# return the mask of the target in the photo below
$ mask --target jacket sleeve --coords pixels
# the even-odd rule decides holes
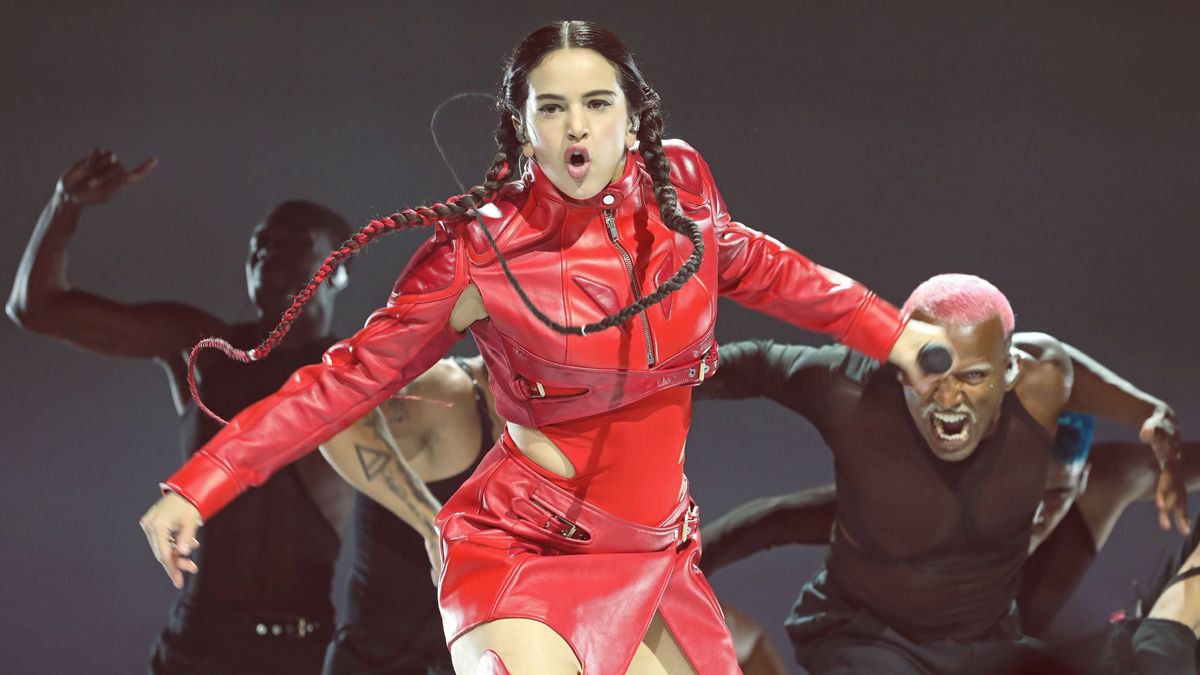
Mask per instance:
[[[718,273],[719,293],[747,307],[805,329],[827,334],[842,343],[875,359],[886,361],[905,324],[897,309],[852,279],[817,264],[773,238],[732,220],[712,177],[710,169],[699,154],[692,150],[697,171],[713,213],[718,251]]]
[[[721,344],[719,348],[719,368],[693,391],[696,399],[734,400],[764,398],[775,402],[805,417],[819,429],[825,428],[829,411],[829,396],[833,380],[849,355],[847,347],[839,345],[813,346],[778,344],[771,340],[756,340]]]
[[[203,519],[209,518],[249,487],[262,484],[273,472],[305,455],[431,367],[460,336],[449,327],[450,313],[466,283],[466,262],[458,240],[429,241],[419,249],[396,285],[388,306],[371,314],[364,327],[352,337],[330,347],[320,363],[298,369],[278,391],[243,410],[161,486],[179,494],[197,507]]]

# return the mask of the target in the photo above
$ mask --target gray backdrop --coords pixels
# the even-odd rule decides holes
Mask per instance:
[[[231,319],[246,310],[242,270],[248,231],[270,205],[295,196],[327,203],[355,221],[455,192],[426,131],[433,106],[456,91],[495,89],[503,57],[527,30],[564,15],[600,20],[625,38],[665,101],[670,135],[686,138],[705,154],[736,217],[861,280],[897,303],[915,283],[936,272],[971,270],[1008,292],[1023,328],[1045,330],[1072,342],[1176,404],[1187,430],[1196,428],[1197,243],[1200,185],[1198,9],[1196,3],[796,3],[788,9],[742,3],[342,3],[116,5],[32,2],[4,6],[0,46],[3,243],[0,266],[9,275],[59,172],[93,146],[113,148],[130,164],[152,154],[162,159],[155,173],[107,206],[87,211],[71,251],[74,283],[122,300],[182,299]],[[178,459],[177,423],[162,373],[154,365],[98,358],[19,332],[2,321],[4,442],[0,666],[5,672],[138,672],[173,594],[135,522]],[[826,482],[832,473],[828,456],[804,422],[766,403],[698,404],[687,469],[708,519],[747,498]],[[1130,580],[1146,575],[1172,537],[1158,532],[1148,504],[1132,509],[1056,628],[1066,636],[1094,628],[1130,598]],[[821,551],[792,549],[759,556],[715,576],[718,593],[760,617],[789,658],[779,623]],[[336,322],[347,335],[380,303],[421,235],[410,232],[379,244],[360,260]],[[489,157],[493,114],[468,104],[447,116],[452,148],[465,174],[477,179]],[[718,329],[721,340],[764,336],[805,341],[819,339],[726,303]]]

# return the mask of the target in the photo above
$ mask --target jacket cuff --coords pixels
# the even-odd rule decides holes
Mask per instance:
[[[239,495],[244,490],[230,468],[206,452],[201,451],[197,453],[159,487],[165,491],[171,491],[177,493],[191,503],[199,510],[202,521],[206,521]]]
[[[847,346],[881,362],[887,361],[895,344],[907,323],[907,318],[902,318],[899,310],[870,292],[860,307],[856,316],[847,332],[839,341]]]

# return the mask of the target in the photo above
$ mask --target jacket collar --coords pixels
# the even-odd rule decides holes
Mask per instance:
[[[643,170],[637,154],[628,150],[623,172],[620,178],[590,198],[582,200],[572,198],[565,195],[549,180],[535,160],[529,162],[526,177],[527,182],[538,199],[546,199],[577,208],[589,208],[603,210],[618,210],[624,201],[634,195],[642,180]]]

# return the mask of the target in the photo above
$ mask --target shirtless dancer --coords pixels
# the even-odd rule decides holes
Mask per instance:
[[[331,581],[351,492],[320,458],[312,455],[276,475],[264,486],[207,523],[194,561],[204,570],[185,584],[180,574],[175,584],[183,589],[152,652],[151,673],[187,673],[319,673],[335,619],[330,599]],[[23,328],[98,354],[157,361],[165,370],[182,427],[182,449],[186,458],[218,430],[216,425],[196,408],[189,395],[186,374],[187,353],[199,338],[216,334],[239,344],[251,344],[274,325],[290,298],[329,251],[349,235],[350,226],[332,211],[310,202],[292,201],[275,206],[252,232],[246,270],[249,295],[258,314],[253,322],[230,324],[201,309],[177,302],[123,303],[72,287],[67,274],[67,248],[82,209],[105,202],[146,175],[156,165],[153,159],[128,172],[112,153],[95,151],[72,166],[61,178],[26,248],[7,307],[8,314]],[[345,273],[332,285],[325,285],[292,330],[292,341],[268,361],[242,366],[221,358],[201,359],[201,388],[205,402],[226,417],[278,388],[298,367],[316,361],[336,340],[329,330],[336,296],[349,280]]]
[[[356,495],[352,558],[347,605],[326,662],[326,675],[369,673],[376,675],[449,675],[453,670],[444,638],[430,566],[440,566],[438,537],[432,525],[442,503],[468,478],[505,426],[496,414],[482,359],[452,357],[439,362],[390,400],[321,446],[321,451],[332,466],[360,492]]]

